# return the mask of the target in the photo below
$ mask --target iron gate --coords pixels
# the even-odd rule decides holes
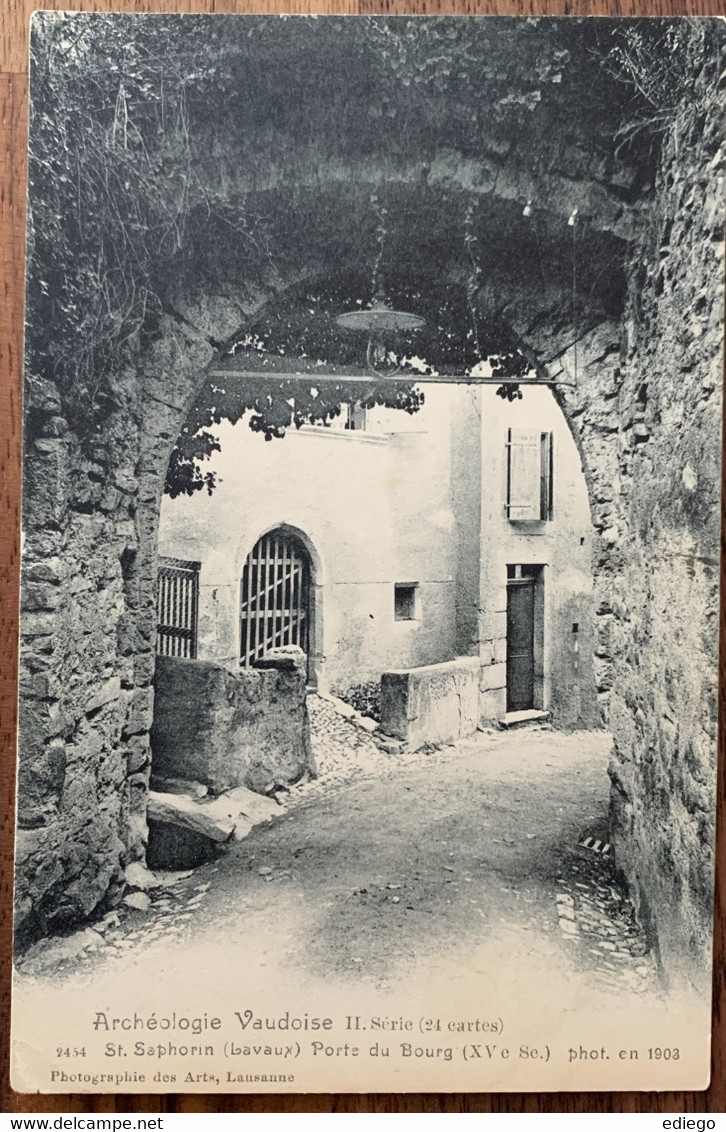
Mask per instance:
[[[200,562],[188,561],[163,556],[159,560],[157,601],[157,654],[195,659],[197,655],[197,635]]]
[[[308,654],[310,563],[308,555],[301,541],[293,535],[278,529],[260,537],[247,559],[242,573],[240,603],[240,654],[242,667],[248,668],[271,648],[288,644],[297,645]]]

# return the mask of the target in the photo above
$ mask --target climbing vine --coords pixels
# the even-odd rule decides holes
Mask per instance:
[[[629,101],[616,133],[621,145],[629,143],[642,135],[657,144],[666,132],[678,123],[687,128],[703,109],[704,94],[709,87],[700,80],[704,69],[710,67],[713,72],[713,84],[709,92],[717,100],[719,89],[719,62],[718,39],[711,24],[703,20],[683,18],[675,21],[639,21],[633,24],[626,23],[616,31],[615,41],[607,60],[608,69],[615,79],[629,89]]]
[[[110,413],[121,407],[134,412],[134,388],[125,375],[137,372],[145,350],[158,336],[182,289],[253,288],[301,269],[308,227],[330,221],[322,203],[317,216],[278,207],[264,193],[238,189],[239,176],[268,162],[270,129],[292,146],[284,161],[310,146],[322,157],[367,159],[388,150],[435,160],[441,139],[461,154],[504,162],[512,149],[524,152],[558,123],[575,132],[597,121],[604,153],[616,128],[631,150],[647,107],[657,124],[689,95],[673,64],[687,51],[680,40],[660,46],[655,71],[650,65],[655,33],[636,25],[630,38],[615,44],[610,67],[592,71],[594,41],[602,61],[612,46],[612,24],[583,21],[520,21],[369,19],[350,21],[329,20],[115,15],[41,12],[34,17],[31,40],[31,117],[27,364],[28,409],[32,412],[36,391],[50,380],[60,393],[60,412],[80,439],[99,436]],[[201,469],[215,448],[214,423],[247,414],[251,427],[271,439],[312,419],[328,419],[340,411],[341,390],[290,389],[284,381],[258,388],[209,385],[184,428],[170,464],[169,491],[209,489],[213,480]],[[488,355],[497,374],[521,376],[528,364],[494,319],[487,337],[476,317],[476,287],[485,281],[476,221],[464,190],[452,207],[472,272],[463,303],[437,291],[438,309],[423,311],[431,331],[417,343],[392,343],[396,358],[417,356],[433,366],[472,367]],[[297,323],[287,336],[278,311],[270,325],[258,328],[267,350],[295,352],[301,340],[308,355],[334,361],[331,344]],[[362,385],[358,399],[416,411],[421,399],[410,386]],[[688,38],[688,59],[694,68],[709,34],[684,20],[661,25],[660,34]],[[416,312],[423,287],[391,277],[392,247],[383,271],[388,295]],[[347,255],[359,255],[358,216],[345,235]],[[312,321],[328,319],[335,304],[311,305]],[[372,296],[349,289],[335,309]],[[400,223],[395,210],[388,212],[392,231]],[[359,350],[355,339],[339,352]],[[222,356],[230,344],[213,343]],[[643,84],[654,73],[655,88]]]
[[[330,381],[306,384],[298,379],[252,380],[232,374],[226,383],[210,382],[185,424],[171,456],[165,487],[166,492],[173,498],[180,494],[192,494],[205,488],[210,495],[216,483],[215,473],[202,467],[213,452],[222,450],[219,441],[209,427],[224,421],[236,423],[248,412],[250,428],[268,440],[283,438],[288,428],[331,421],[340,415],[342,403],[356,403],[370,409],[379,404],[414,414],[423,402],[423,393],[407,384],[396,386],[387,382],[365,380],[341,383]]]

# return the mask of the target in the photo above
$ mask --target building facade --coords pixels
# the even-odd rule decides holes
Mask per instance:
[[[197,658],[250,666],[270,647],[298,643],[308,652],[310,684],[345,695],[352,686],[379,680],[382,672],[441,663],[462,655],[481,657],[480,719],[494,721],[524,710],[548,711],[561,726],[597,726],[598,716],[592,666],[591,526],[587,489],[578,452],[563,415],[549,389],[526,387],[522,401],[505,402],[491,388],[453,384],[426,386],[424,406],[414,416],[394,409],[347,407],[331,425],[304,426],[268,443],[245,422],[218,426],[221,448],[211,463],[219,479],[214,493],[163,499],[159,537],[162,573],[190,564],[198,589],[193,648]],[[168,615],[160,598],[160,637]]]

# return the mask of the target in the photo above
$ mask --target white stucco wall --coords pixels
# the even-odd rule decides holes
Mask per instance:
[[[535,651],[537,699],[562,726],[598,725],[592,664],[593,638],[591,567],[592,534],[587,489],[578,451],[563,414],[549,389],[524,387],[522,401],[505,402],[489,387],[426,385],[424,406],[416,416],[382,408],[369,411],[365,432],[308,427],[267,443],[245,421],[217,428],[223,449],[209,462],[220,478],[215,493],[162,501],[159,543],[160,554],[201,561],[199,659],[236,660],[239,654],[239,588],[244,561],[260,535],[282,524],[302,533],[314,561],[316,615],[311,650],[314,671],[322,683],[336,691],[379,676],[383,671],[439,663],[460,655],[481,655],[481,718],[500,719],[506,711],[506,585],[508,564],[541,565],[543,646]],[[551,521],[513,523],[506,517],[507,432],[510,427],[551,431],[554,438],[554,515]],[[394,620],[394,583],[418,584],[417,621]]]
[[[244,560],[262,533],[284,524],[303,532],[314,557],[318,615],[315,666],[320,677],[334,689],[379,676],[384,669],[417,666],[452,659],[456,654],[456,524],[452,510],[451,418],[458,391],[448,387],[428,387],[424,407],[414,417],[397,410],[375,409],[369,413],[367,431],[355,432],[318,428],[292,429],[284,439],[267,442],[249,429],[246,420],[217,428],[223,449],[209,462],[220,478],[211,499],[206,493],[162,501],[159,541],[159,554],[201,561],[199,658],[222,660],[239,656],[239,587]],[[418,583],[419,620],[394,620],[394,583]]]
[[[577,448],[565,418],[549,388],[523,387],[523,400],[510,403],[499,398],[491,386],[479,389],[482,437],[482,548],[480,578],[480,651],[482,659],[481,712],[484,719],[500,719],[506,711],[506,594],[507,565],[536,565],[543,566],[544,650],[535,649],[536,687],[541,706],[552,711],[554,721],[565,726],[597,726],[599,719],[592,666],[594,628],[591,561],[593,530],[590,515],[587,486]],[[552,520],[540,522],[510,522],[506,514],[507,490],[507,436],[509,428],[552,432],[554,447],[554,512]]]

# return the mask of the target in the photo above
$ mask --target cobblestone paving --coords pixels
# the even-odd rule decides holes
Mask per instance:
[[[420,752],[413,754],[397,750],[385,751],[372,735],[357,723],[342,716],[331,702],[312,693],[307,700],[311,726],[311,738],[317,773],[317,777],[292,788],[289,794],[278,796],[281,803],[287,807],[325,794],[332,788],[347,785],[368,776],[378,776],[395,770],[404,765],[421,764],[428,757]]]
[[[558,888],[556,903],[561,933],[577,951],[574,961],[592,973],[594,984],[606,989],[619,986],[626,990],[654,992],[658,989],[656,968],[642,928],[637,922],[632,904],[618,883],[611,859],[579,847],[570,855],[569,866],[557,879]]]
[[[657,991],[658,983],[655,965],[642,928],[637,922],[633,907],[616,876],[611,858],[574,845],[567,866],[557,880],[556,908],[561,934],[573,948],[575,962],[591,971],[595,983],[606,990],[619,986],[628,991]],[[445,758],[456,753],[456,747],[433,748],[427,752],[384,751],[374,737],[355,723],[341,716],[332,703],[316,695],[309,695],[308,700],[313,748],[319,778],[294,787],[283,803],[287,808],[317,798],[331,790],[370,776],[384,775],[404,766],[420,766],[428,760]]]
[[[619,885],[611,859],[575,844],[564,849],[552,896],[554,920],[575,968],[587,972],[593,984],[608,992],[658,992],[655,964],[626,894]],[[19,968],[31,975],[59,974],[82,963],[94,966],[133,955],[135,950],[162,949],[187,934],[194,918],[203,915],[215,881],[195,884],[195,873],[159,874],[159,886],[148,891],[148,908],[123,905],[93,925],[66,937],[34,946]],[[282,814],[373,778],[388,777],[403,768],[439,765],[461,757],[460,746],[450,745],[412,753],[341,714],[333,703],[315,694],[308,697],[312,741],[318,776],[277,795]],[[515,739],[494,733],[477,737],[483,751],[505,759],[507,751],[495,749]],[[552,930],[546,922],[541,923],[542,932]],[[273,869],[259,868],[258,873],[272,873]],[[218,866],[207,867],[214,875]]]

